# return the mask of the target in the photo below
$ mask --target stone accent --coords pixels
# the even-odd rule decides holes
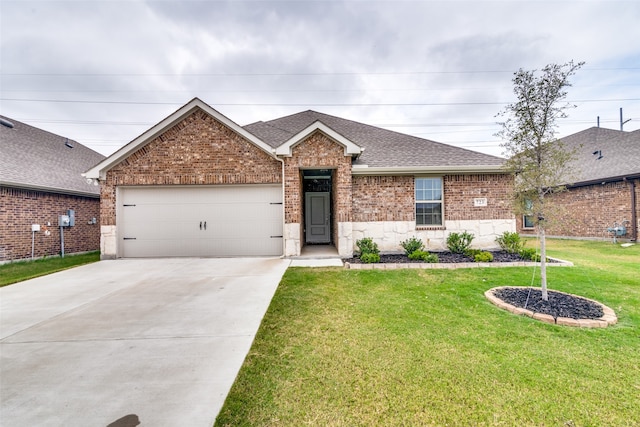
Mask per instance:
[[[500,308],[517,315],[524,315],[546,323],[568,326],[591,328],[603,328],[617,323],[617,317],[612,309],[605,305],[597,301],[587,298],[579,297],[599,305],[603,309],[604,315],[598,319],[577,319],[558,317],[557,321],[550,315],[539,313],[534,313],[533,311],[511,305],[496,297],[494,292],[504,287],[491,288],[485,292],[485,297],[492,303]],[[551,267],[554,264],[546,264]]]
[[[104,225],[100,227],[101,237],[100,241],[101,259],[115,259],[117,255],[117,246],[116,225]]]
[[[61,253],[60,229],[58,225],[58,217],[70,209],[75,210],[75,226],[65,228],[64,232],[65,254],[95,251],[99,249],[100,235],[99,224],[88,224],[94,218],[99,218],[100,203],[98,198],[63,194],[7,187],[2,186],[0,190],[0,262],[31,258],[32,240],[31,224],[37,224],[41,225],[41,231],[34,233],[34,257],[40,257],[57,255]]]
[[[448,269],[473,268],[499,268],[522,267],[532,267],[539,266],[539,263],[528,262],[480,263],[471,262],[463,263],[375,263],[367,264],[355,263],[353,264],[346,262],[344,268],[357,270],[362,269],[374,269],[378,270],[399,269]],[[573,263],[566,261],[561,261],[554,263],[550,263],[546,266],[557,267],[572,267]],[[516,315],[521,313],[516,313],[517,310],[524,310],[514,307]]]
[[[563,192],[547,196],[551,203],[557,207],[557,212],[547,226],[546,235],[551,236],[580,238],[607,239],[613,236],[605,230],[616,222],[626,220],[631,221],[631,183],[622,181],[599,184],[571,188]],[[636,211],[639,217],[637,227],[640,228],[640,179],[635,179]],[[536,234],[536,230],[528,229],[523,229],[522,216],[517,217],[517,230],[523,234]],[[628,231],[624,238],[629,239],[632,233],[630,224],[625,224]]]
[[[450,233],[467,231],[473,233],[475,237],[472,243],[472,248],[483,249],[495,249],[499,247],[494,239],[506,231],[515,232],[515,219],[497,219],[476,221],[472,220],[445,221],[445,227],[425,229],[416,227],[415,221],[388,221],[366,222],[356,222],[352,223],[353,243],[365,237],[372,238],[378,245],[381,252],[402,252],[401,242],[415,236],[422,240],[427,250],[447,250],[446,241],[447,237]]]
[[[301,224],[297,223],[291,223],[287,224],[284,224],[283,230],[284,234],[284,256],[286,257],[299,256],[301,252]]]

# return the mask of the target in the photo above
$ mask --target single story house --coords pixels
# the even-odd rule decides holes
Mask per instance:
[[[547,231],[548,236],[589,239],[606,239],[614,235],[606,230],[616,225],[624,225],[627,233],[619,238],[636,241],[638,236],[640,201],[640,130],[627,132],[597,127],[592,127],[561,139],[568,150],[576,150],[576,156],[571,165],[575,175],[567,185],[567,190],[550,196],[553,202],[561,209],[562,221],[549,224]],[[534,234],[535,230],[527,217],[518,218],[518,231],[522,234]]]
[[[57,255],[63,251],[62,240],[64,238],[64,252],[71,253],[99,250],[100,232],[97,222],[99,215],[99,187],[87,182],[81,174],[89,168],[103,160],[104,156],[73,140],[37,128],[7,117],[0,117],[0,263],[34,257]],[[61,230],[59,226],[59,216],[73,214],[74,224]]]
[[[101,182],[101,249],[103,258],[178,256],[299,256],[306,245],[322,244],[334,246],[341,257],[353,255],[356,241],[364,237],[372,237],[384,252],[401,251],[400,242],[413,236],[422,239],[430,249],[443,249],[449,232],[474,232],[476,247],[495,247],[495,237],[506,231],[515,231],[516,224],[510,201],[513,178],[503,171],[501,158],[443,144],[312,111],[307,111],[265,122],[258,122],[242,127],[196,98],[85,173],[85,177]]]

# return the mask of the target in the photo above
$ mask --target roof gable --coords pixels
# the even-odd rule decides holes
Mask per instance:
[[[105,156],[92,150],[78,142],[29,125],[12,119],[7,118],[2,120],[14,126],[0,125],[0,185],[68,194],[73,194],[94,197],[99,197],[99,188],[83,178],[82,173],[88,168],[103,160]]]
[[[167,117],[135,139],[92,168],[88,170],[83,174],[86,178],[95,179],[105,179],[107,171],[118,164],[144,146],[191,114],[197,109],[200,109],[238,134],[271,156],[274,156],[272,147],[267,144],[198,98],[195,98]]]
[[[361,154],[364,149],[343,136],[318,120],[317,120],[287,140],[276,148],[276,155],[291,156],[293,147],[300,143],[315,132],[319,131],[327,136],[332,140],[344,147],[344,156],[356,156]]]

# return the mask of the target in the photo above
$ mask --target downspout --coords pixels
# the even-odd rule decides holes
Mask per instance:
[[[636,198],[636,192],[635,179],[628,180],[630,184],[631,200],[631,222],[632,232],[631,241],[635,242],[637,241],[638,223],[637,219]]]
[[[282,208],[282,212],[283,224],[282,231],[283,229],[282,248],[282,258],[286,258],[286,213],[285,206],[286,200],[285,195],[286,197],[285,180],[285,163],[283,158],[278,157],[275,153],[275,148],[273,151],[273,157],[277,160],[281,162],[282,166],[281,172],[282,178],[282,201],[283,199]]]

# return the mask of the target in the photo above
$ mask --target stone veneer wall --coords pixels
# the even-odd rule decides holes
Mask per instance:
[[[304,169],[322,168],[333,169],[332,192],[332,240],[342,255],[341,248],[346,248],[351,245],[343,239],[347,239],[343,223],[351,223],[352,202],[351,157],[345,156],[343,147],[318,131],[293,147],[292,156],[284,158],[284,165],[285,243],[285,256],[292,256],[299,255],[303,242],[304,234],[302,229],[303,223],[303,199],[301,177],[300,171]]]
[[[34,257],[39,257],[57,255],[61,253],[60,229],[58,225],[58,216],[66,213],[69,208],[75,210],[75,226],[65,228],[64,232],[65,248],[65,254],[99,250],[100,233],[99,224],[88,224],[93,218],[99,218],[100,203],[98,197],[86,197],[6,187],[0,187],[0,262],[31,258],[32,240],[31,224],[37,224],[41,225],[41,231],[34,233]]]
[[[566,191],[549,196],[553,204],[558,206],[560,220],[553,220],[547,227],[546,234],[552,236],[593,239],[608,239],[613,236],[605,230],[616,222],[620,223],[624,220],[631,221],[631,182],[619,181],[609,183],[570,188]],[[636,212],[640,217],[640,179],[635,179]],[[536,234],[536,230],[523,228],[522,217],[518,215],[518,231],[523,234]],[[631,224],[626,224],[628,232],[624,238],[631,238]],[[640,228],[640,219],[636,225]]]

